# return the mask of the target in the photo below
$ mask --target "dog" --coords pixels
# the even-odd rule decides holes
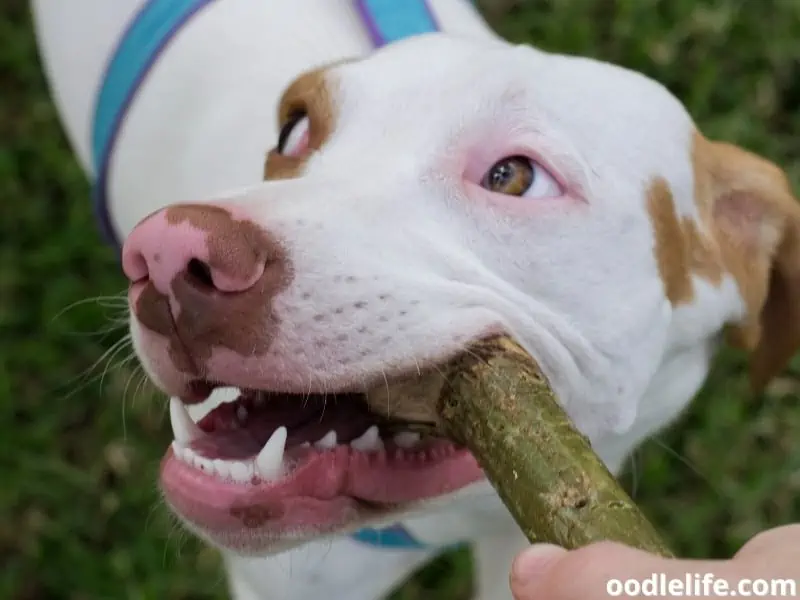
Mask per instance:
[[[508,565],[526,541],[470,454],[448,440],[419,434],[418,424],[435,424],[442,364],[461,353],[475,340],[502,333],[513,336],[536,359],[570,417],[614,474],[640,442],[675,420],[703,384],[716,351],[726,341],[750,351],[753,385],[762,388],[800,346],[800,210],[781,168],[741,148],[703,136],[682,104],[664,86],[640,74],[605,62],[509,44],[493,33],[467,1],[435,0],[426,6],[437,19],[437,32],[418,31],[378,45],[353,4],[324,0],[213,3],[187,18],[127,106],[124,122],[110,127],[90,138],[91,102],[112,47],[141,2],[83,2],[91,22],[67,16],[66,3],[34,2],[38,35],[56,99],[78,156],[99,185],[101,223],[121,245],[121,265],[129,280],[130,330],[137,355],[152,380],[168,395],[175,441],[164,457],[159,480],[166,502],[191,531],[223,551],[231,594],[236,599],[380,598],[444,548],[469,543],[476,559],[477,598],[508,598]],[[78,39],[78,58],[64,50]]]

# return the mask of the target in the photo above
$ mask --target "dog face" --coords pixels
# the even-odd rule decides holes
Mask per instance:
[[[556,55],[494,41],[476,42],[433,34],[398,43],[367,58],[303,75],[285,92],[280,109],[281,140],[267,158],[264,183],[199,204],[174,205],[145,219],[127,239],[122,257],[130,285],[131,327],[137,353],[152,379],[170,394],[176,441],[162,465],[162,486],[169,504],[196,530],[214,542],[241,552],[263,552],[395,515],[483,479],[470,454],[439,437],[420,438],[416,426],[436,422],[434,403],[444,381],[437,367],[478,338],[500,332],[510,333],[536,358],[570,416],[601,453],[615,445],[627,452],[634,440],[672,419],[701,384],[715,340],[725,328],[754,353],[754,374],[761,383],[787,360],[800,340],[800,217],[781,170],[760,158],[700,136],[682,105],[662,86],[636,73],[588,59]],[[218,386],[235,387],[232,397],[195,426],[182,405],[202,401]],[[681,356],[700,365],[694,378],[681,371]]]

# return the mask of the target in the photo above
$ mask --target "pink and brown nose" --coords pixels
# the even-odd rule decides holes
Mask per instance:
[[[244,342],[250,349],[268,346],[267,328],[261,325],[270,321],[271,301],[287,282],[288,269],[283,250],[277,242],[251,220],[234,218],[232,211],[219,205],[188,204],[169,207],[146,218],[130,234],[123,247],[122,258],[123,271],[132,283],[131,298],[133,312],[145,328],[169,338],[191,355],[194,363],[209,356],[216,345],[236,350]],[[242,331],[256,332],[260,339],[252,340],[253,334],[242,337]]]
[[[267,238],[266,234],[249,221],[236,221],[226,209],[210,205],[177,205],[153,214],[140,223],[130,235],[124,245],[122,257],[124,273],[134,283],[148,278],[161,293],[168,293],[177,276],[193,283],[197,288],[209,292],[242,292],[252,287],[261,278],[268,263],[280,252]]]

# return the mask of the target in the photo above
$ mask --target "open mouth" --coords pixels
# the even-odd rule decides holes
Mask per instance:
[[[423,434],[415,423],[387,418],[370,411],[363,394],[289,394],[228,388],[223,392],[232,399],[217,406],[195,424],[181,399],[171,399],[170,414],[175,439],[162,462],[161,482],[167,501],[187,520],[213,535],[241,528],[266,530],[274,538],[311,532],[329,532],[401,506],[454,491],[482,477],[481,471],[469,452],[444,438]]]

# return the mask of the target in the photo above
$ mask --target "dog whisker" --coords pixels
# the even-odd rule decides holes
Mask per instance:
[[[629,460],[631,472],[631,499],[636,500],[638,493],[639,477],[640,465],[638,460],[639,450],[637,449],[631,452]]]
[[[63,308],[53,316],[52,320],[54,321],[60,318],[66,313],[80,306],[93,303],[102,307],[126,309],[128,305],[127,296],[127,289],[118,295],[104,295],[85,298],[74,302]]]
[[[143,370],[141,365],[137,365],[131,372],[129,375],[123,390],[121,402],[122,419],[123,435],[123,439],[127,439],[127,432],[126,409],[128,402],[128,390],[131,383]],[[141,379],[135,390],[133,396],[131,399],[131,405],[135,401],[136,395],[136,390],[141,384]],[[132,354],[122,365],[127,364],[132,359],[136,359],[135,354]]]
[[[109,356],[104,369],[101,375],[99,384],[101,394],[104,383],[105,377],[110,370],[116,370],[128,362],[136,356],[132,353],[114,365],[113,362],[118,355],[128,349],[128,344],[124,343],[116,346],[115,350]]]
[[[125,336],[116,342],[109,348],[89,367],[77,375],[66,382],[65,387],[72,388],[59,397],[60,400],[67,400],[97,381],[109,370],[116,370],[120,365],[109,366],[110,363],[118,353],[125,349],[125,347],[132,344],[129,336]],[[103,372],[92,375],[92,371],[105,362],[106,366]]]
[[[709,476],[699,470],[692,462],[675,450],[671,448],[657,436],[653,436],[649,441],[653,443],[668,454],[678,460],[681,464],[685,466],[705,484],[711,489],[714,494],[720,497],[724,496],[723,491],[717,488]]]

